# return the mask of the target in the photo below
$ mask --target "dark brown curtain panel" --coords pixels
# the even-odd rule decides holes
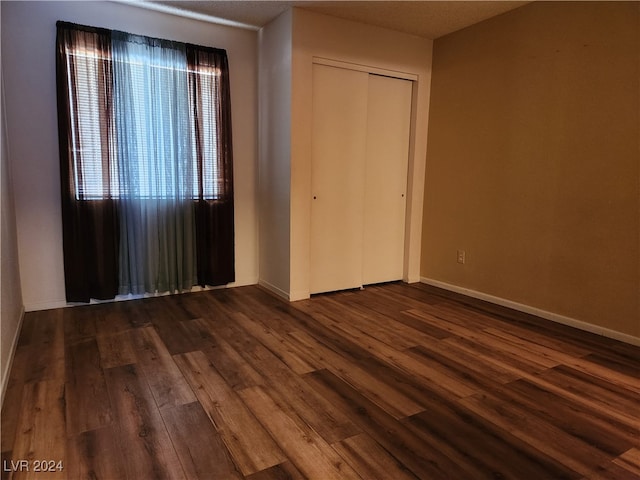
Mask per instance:
[[[189,93],[193,109],[193,122],[195,129],[195,135],[197,166],[200,187],[196,204],[196,249],[198,281],[200,285],[221,285],[235,281],[234,260],[234,234],[233,169],[231,115],[228,62],[226,52],[218,49],[208,48],[187,44],[187,62],[190,70]],[[215,113],[209,111],[213,106],[217,106]],[[214,117],[215,125],[211,124]]]
[[[110,35],[107,30],[80,27],[64,22],[57,22],[57,49],[56,62],[59,142],[63,225],[63,240],[66,298],[68,302],[88,302],[91,298],[100,299],[114,298],[118,290],[118,229],[117,208],[110,194],[110,181],[111,115],[111,88]],[[85,91],[78,87],[85,71],[90,71],[98,83],[89,106],[92,115],[100,119],[98,130],[82,132],[78,127],[82,124],[81,111],[76,107],[84,101]],[[89,195],[87,184],[98,185],[102,195]],[[102,169],[84,169],[91,162],[98,162]],[[78,62],[83,62],[82,68],[77,68]]]
[[[115,31],[57,22],[57,91],[66,296],[68,302],[87,302],[91,299],[110,299],[119,294],[189,290],[191,285],[221,285],[235,281],[234,220],[231,118],[228,61],[224,50],[143,37]],[[189,265],[194,256],[196,273],[192,276]]]

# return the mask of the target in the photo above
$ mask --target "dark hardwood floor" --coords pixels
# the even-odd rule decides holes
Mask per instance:
[[[26,314],[2,412],[2,478],[75,479],[337,479],[533,479],[640,479],[640,348],[429,287],[396,283],[356,291],[323,295],[289,305],[256,286],[31,313]]]

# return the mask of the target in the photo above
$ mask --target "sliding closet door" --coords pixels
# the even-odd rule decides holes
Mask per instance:
[[[364,170],[366,147],[368,88],[368,73],[314,64],[313,69],[312,181],[310,259],[310,292],[315,293],[359,287],[362,283],[364,183]]]
[[[362,277],[363,285],[403,279],[407,175],[410,129],[412,86],[412,81],[369,74],[368,95],[367,132],[365,179],[365,194]]]

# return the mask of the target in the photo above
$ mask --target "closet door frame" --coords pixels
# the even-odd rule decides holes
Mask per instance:
[[[412,82],[412,96],[410,118],[410,129],[409,148],[407,161],[409,165],[407,169],[406,204],[404,215],[404,250],[403,273],[403,280],[407,280],[409,266],[408,251],[409,250],[411,221],[411,188],[409,180],[409,175],[411,171],[410,165],[412,161],[414,150],[415,130],[416,87],[418,80],[418,76],[414,74],[389,70],[376,67],[345,62],[319,57],[313,57],[313,65],[321,65],[360,72],[403,80],[407,80]],[[310,291],[314,290],[309,283]],[[309,199],[310,204],[313,202],[312,198]],[[310,211],[313,209],[310,205]]]
[[[418,75],[410,73],[402,72],[365,65],[346,62],[320,57],[313,57],[313,64],[331,66],[348,70],[352,70],[359,71],[371,74],[378,75],[407,80],[415,82],[419,79]]]

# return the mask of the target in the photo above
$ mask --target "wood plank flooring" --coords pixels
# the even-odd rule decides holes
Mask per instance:
[[[30,313],[26,314],[2,412],[2,479],[267,479],[432,479],[613,479],[640,479],[640,348],[423,285],[395,283],[324,295],[289,305],[255,286]]]

